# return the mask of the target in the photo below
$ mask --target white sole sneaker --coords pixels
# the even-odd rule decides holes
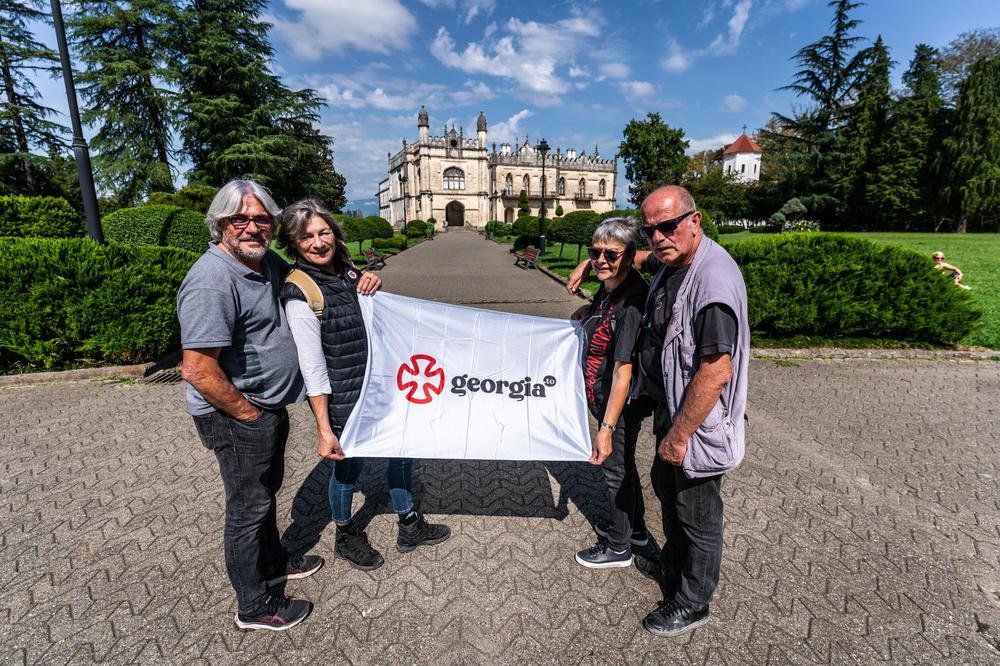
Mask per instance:
[[[300,617],[285,624],[276,626],[259,623],[241,621],[238,612],[235,617],[235,624],[238,630],[243,631],[263,630],[278,631],[282,631],[290,629],[300,623],[308,617],[308,613]]]
[[[581,558],[578,553],[575,557],[576,562],[584,567],[600,569],[607,568],[621,568],[630,567],[633,562],[634,556],[630,555],[627,560],[615,561],[599,563],[590,562]]]

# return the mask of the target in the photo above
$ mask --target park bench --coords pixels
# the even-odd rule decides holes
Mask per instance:
[[[539,250],[529,245],[523,252],[515,252],[515,266],[519,266],[523,268],[536,268],[536,260],[539,253]]]
[[[385,266],[386,255],[378,255],[371,247],[363,251],[367,263],[364,270],[377,270]]]

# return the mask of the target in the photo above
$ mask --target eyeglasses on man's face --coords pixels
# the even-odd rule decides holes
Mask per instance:
[[[241,214],[228,216],[228,220],[235,230],[242,231],[246,229],[252,221],[261,230],[268,229],[274,225],[275,221],[273,217],[269,215],[263,215],[249,216]]]
[[[615,263],[623,254],[623,252],[612,249],[589,247],[587,251],[589,258],[594,261],[597,261],[603,253],[606,261],[610,264]]]
[[[651,239],[656,231],[658,231],[665,236],[673,232],[685,218],[696,212],[694,209],[676,217],[653,224],[641,226],[641,232],[646,239]]]

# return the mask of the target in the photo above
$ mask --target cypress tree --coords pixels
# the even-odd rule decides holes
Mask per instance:
[[[1000,137],[1000,57],[979,60],[971,69],[968,77],[960,87],[954,123],[945,144],[947,153],[949,179],[944,191],[957,211],[958,220],[957,231],[966,232],[970,224],[979,229],[995,226],[1000,219]]]
[[[259,19],[265,3],[260,0],[193,0],[183,14],[176,43],[181,62],[178,83],[182,118],[180,129],[185,151],[193,163],[191,181],[216,186],[236,176],[251,175],[269,187],[279,201],[287,201],[304,196],[319,196],[336,211],[343,205],[344,178],[333,169],[331,140],[316,129],[322,102],[314,90],[290,90],[271,72],[269,63],[274,51],[267,40],[267,24]]]
[[[907,89],[892,106],[885,138],[877,148],[876,166],[869,176],[865,197],[870,207],[877,209],[888,228],[912,230],[933,228],[938,187],[934,166],[940,149],[941,114],[943,106],[936,51],[926,44],[917,44],[914,56],[902,79]]]
[[[843,204],[841,211],[844,226],[859,226],[863,228],[873,228],[879,226],[882,219],[879,213],[877,201],[870,200],[867,196],[869,175],[879,170],[880,160],[886,157],[882,144],[885,140],[890,102],[890,83],[889,79],[891,64],[888,51],[880,35],[868,52],[869,57],[863,77],[858,82],[855,102],[844,109],[846,122],[841,132],[842,159],[838,162],[836,171],[832,174],[834,194]]]
[[[171,23],[174,12],[169,0],[79,0],[69,24],[75,47],[86,69],[79,75],[80,90],[85,106],[83,121],[99,129],[92,142],[95,170],[100,185],[124,205],[133,204],[151,191],[173,191],[170,160],[171,102],[172,94],[167,86],[171,76],[166,41],[166,28]]]
[[[46,16],[40,9],[39,0],[0,0],[0,105],[0,132],[4,136],[0,143],[0,152],[17,155],[27,192],[37,196],[40,192],[40,185],[30,151],[37,146],[47,150],[65,145],[62,138],[65,128],[49,119],[56,111],[38,102],[39,93],[32,79],[34,73],[58,71],[57,55],[36,40],[28,25],[32,21],[46,21]],[[20,180],[17,174],[10,174],[10,178]]]

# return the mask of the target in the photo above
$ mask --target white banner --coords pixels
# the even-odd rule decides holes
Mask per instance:
[[[582,328],[568,321],[444,304],[379,292],[373,297],[359,298],[369,337],[369,357],[363,390],[339,440],[348,456],[551,461],[585,461],[591,456],[591,446],[581,364]]]

